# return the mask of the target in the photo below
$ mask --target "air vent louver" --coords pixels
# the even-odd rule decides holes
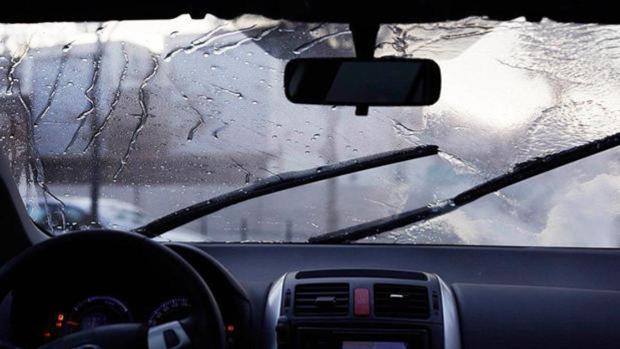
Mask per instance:
[[[374,305],[375,315],[379,317],[390,317],[409,318],[424,319],[430,317],[430,310],[428,293],[428,289],[423,286],[397,285],[386,284],[374,284]]]
[[[294,315],[298,316],[346,316],[349,312],[349,285],[346,283],[322,283],[320,284],[308,284],[296,285],[295,292]]]

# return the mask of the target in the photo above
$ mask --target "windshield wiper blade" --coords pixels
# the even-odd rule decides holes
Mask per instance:
[[[434,145],[423,145],[415,147],[375,154],[369,156],[361,157],[341,162],[300,171],[287,172],[268,177],[245,187],[211,198],[207,200],[176,211],[135,229],[133,231],[148,237],[155,237],[202,217],[236,204],[258,197],[274,193],[288,189],[352,173],[428,156],[437,155],[438,147]]]
[[[310,238],[307,242],[318,244],[329,244],[350,242],[377,235],[382,233],[443,215],[483,197],[519,182],[573,162],[615,147],[620,145],[620,132],[616,134],[550,155],[535,158],[516,164],[511,171],[480,184],[461,193],[452,198],[393,215]]]

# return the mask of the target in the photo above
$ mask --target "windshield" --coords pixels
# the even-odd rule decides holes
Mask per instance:
[[[338,177],[244,202],[195,221],[162,236],[167,239],[197,241],[268,241],[301,242],[318,235],[444,199],[510,170],[515,163],[577,146],[620,131],[620,26],[567,24],[548,21],[532,24],[520,18],[504,22],[473,18],[432,24],[382,25],[374,55],[436,59],[442,71],[442,90],[440,100],[431,107],[371,108],[368,116],[357,117],[351,107],[292,105],[283,94],[283,70],[289,59],[305,57],[354,57],[352,38],[347,24],[298,23],[248,16],[226,21],[209,15],[197,21],[183,16],[171,20],[92,23],[50,23],[27,25],[0,25],[0,144],[11,165],[23,199],[34,221],[51,234],[101,227],[128,230],[179,209],[282,172],[300,170],[392,150],[427,144],[439,145],[439,155]],[[517,184],[444,216],[364,240],[359,242],[620,247],[620,150],[613,149]]]

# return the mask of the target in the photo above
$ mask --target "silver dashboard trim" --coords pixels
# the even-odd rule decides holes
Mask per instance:
[[[438,276],[437,277],[440,286],[442,307],[444,340],[444,348],[449,349],[461,349],[460,336],[460,327],[457,306],[454,295],[450,287]]]
[[[264,326],[263,330],[265,341],[265,348],[270,349],[277,349],[277,345],[276,328],[280,315],[284,282],[285,278],[287,274],[284,274],[272,284],[267,297],[266,308],[265,306]]]

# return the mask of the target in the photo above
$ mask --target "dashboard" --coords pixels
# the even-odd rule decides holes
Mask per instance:
[[[224,319],[228,348],[303,349],[325,348],[336,349],[513,348],[534,347],[557,348],[609,348],[619,342],[620,302],[620,280],[613,275],[620,266],[620,256],[617,251],[607,250],[424,246],[354,245],[339,246],[206,244],[198,245],[167,245],[182,256],[202,277],[212,290]],[[8,300],[10,311],[0,305],[0,331],[10,329],[11,337],[23,348],[35,348],[49,340],[92,326],[126,320],[146,324],[182,318],[188,306],[184,292],[173,280],[164,279],[157,271],[142,265],[124,265],[119,269],[112,254],[104,250],[100,256],[59,256],[58,262],[36,275],[27,275]],[[79,258],[108,258],[100,266],[82,275],[76,274]]]

